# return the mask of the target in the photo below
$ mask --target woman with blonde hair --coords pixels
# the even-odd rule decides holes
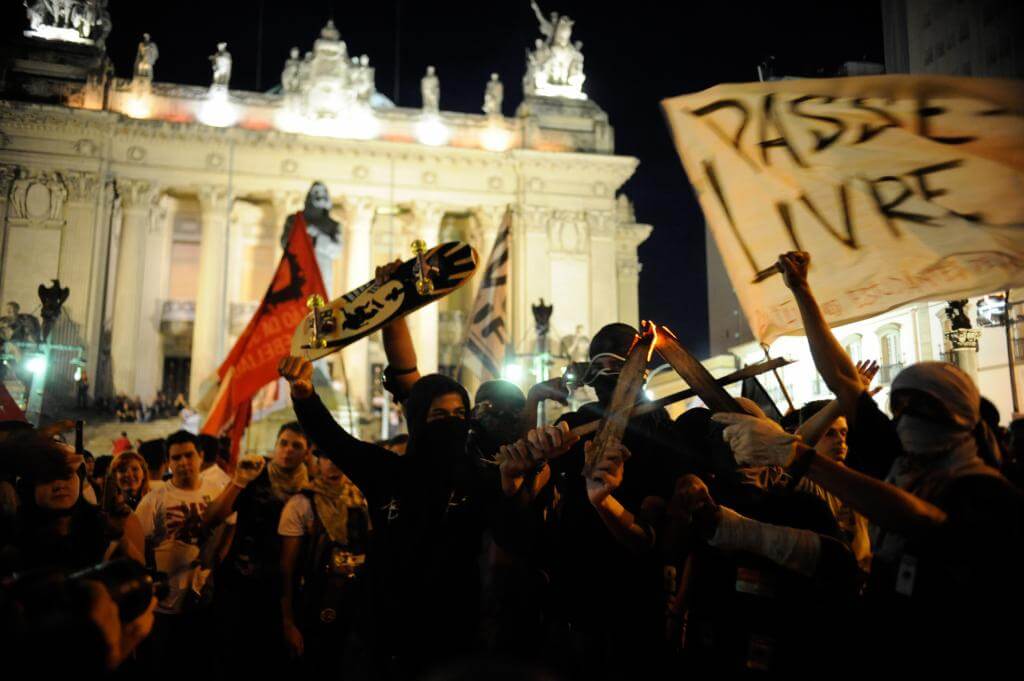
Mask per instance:
[[[132,513],[150,489],[147,463],[141,455],[131,449],[117,455],[110,465],[105,481],[101,505],[111,524],[121,531],[120,541],[126,554],[143,563],[144,543],[141,526]]]

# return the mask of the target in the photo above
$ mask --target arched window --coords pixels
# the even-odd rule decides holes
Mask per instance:
[[[900,331],[900,326],[896,324],[889,324],[879,328],[876,332],[879,338],[880,350],[880,356],[879,360],[880,366],[879,378],[883,385],[888,385],[903,368],[903,358]]]

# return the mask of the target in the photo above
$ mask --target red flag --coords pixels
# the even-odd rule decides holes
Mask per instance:
[[[290,354],[292,334],[308,313],[306,302],[309,296],[315,294],[327,297],[303,214],[295,213],[289,240],[274,277],[261,304],[219,369],[220,388],[214,404],[202,429],[203,433],[214,435],[230,434],[232,438],[232,464],[237,457],[239,443],[251,416],[251,399],[264,386],[277,378],[277,367],[281,358]]]
[[[0,421],[13,421],[28,422],[24,414],[7,390],[2,381],[0,381]]]

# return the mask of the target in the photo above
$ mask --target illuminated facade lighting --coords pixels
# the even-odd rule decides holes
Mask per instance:
[[[419,142],[425,145],[432,146],[441,146],[447,143],[450,137],[450,131],[438,117],[434,116],[429,116],[420,120],[416,125],[416,135]]]
[[[512,136],[508,130],[498,125],[491,124],[480,133],[481,145],[486,149],[490,151],[500,152],[505,151],[511,146]]]

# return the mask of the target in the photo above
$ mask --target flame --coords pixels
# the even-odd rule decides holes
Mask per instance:
[[[649,327],[653,336],[652,341],[649,347],[647,357],[647,363],[650,363],[659,341],[658,330],[657,324],[649,321]]]

